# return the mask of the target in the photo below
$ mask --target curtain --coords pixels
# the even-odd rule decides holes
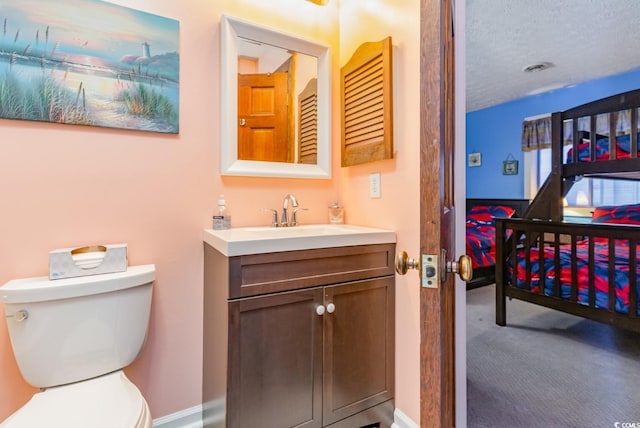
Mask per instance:
[[[521,142],[522,146],[522,150],[526,152],[551,147],[551,116],[542,117],[530,120],[523,121],[522,140]]]
[[[522,140],[522,150],[526,152],[551,147],[551,116],[539,117],[523,121]],[[616,135],[630,133],[631,123],[631,110],[625,110],[616,113]],[[609,118],[609,114],[596,115],[596,134],[608,135],[610,130]],[[573,143],[573,120],[568,120],[564,122],[563,137],[565,146]],[[590,131],[590,127],[591,117],[582,117],[578,119],[578,130],[583,131]],[[639,124],[640,122],[640,113],[639,116]]]

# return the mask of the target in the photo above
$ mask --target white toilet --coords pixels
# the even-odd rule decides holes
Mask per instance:
[[[155,278],[155,265],[129,266],[125,272],[61,279],[50,281],[47,277],[13,280],[0,287],[0,302],[5,303],[5,314],[13,350],[21,372],[27,382],[41,389],[21,408],[0,424],[0,428],[31,428],[35,427],[68,428],[147,428],[152,426],[152,420],[147,403],[136,386],[127,378],[122,370],[136,359],[145,340],[150,312],[152,283]]]

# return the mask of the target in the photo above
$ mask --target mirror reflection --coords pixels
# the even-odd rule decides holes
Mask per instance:
[[[317,164],[317,72],[318,66],[316,57],[251,39],[238,37],[238,130],[238,160]]]
[[[331,177],[331,65],[329,48],[324,45],[229,16],[223,16],[221,23],[221,61],[220,162],[222,175],[327,179]]]

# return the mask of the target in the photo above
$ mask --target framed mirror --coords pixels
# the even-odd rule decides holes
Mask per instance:
[[[221,175],[306,178],[331,178],[331,117],[330,56],[328,47],[306,40],[229,16],[223,16],[221,28],[221,171]],[[284,90],[274,89],[284,85]]]

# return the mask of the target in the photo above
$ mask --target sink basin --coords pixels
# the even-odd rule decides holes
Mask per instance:
[[[230,256],[311,249],[358,245],[390,243],[395,242],[395,232],[381,229],[350,225],[315,224],[281,228],[267,227],[244,227],[221,230],[205,229],[204,234],[204,241],[225,255]]]
[[[245,232],[250,235],[255,235],[261,237],[278,237],[301,236],[326,235],[334,235],[351,234],[361,232],[365,228],[352,227],[354,226],[321,224],[322,225],[308,225],[289,227],[249,227],[236,229]]]

